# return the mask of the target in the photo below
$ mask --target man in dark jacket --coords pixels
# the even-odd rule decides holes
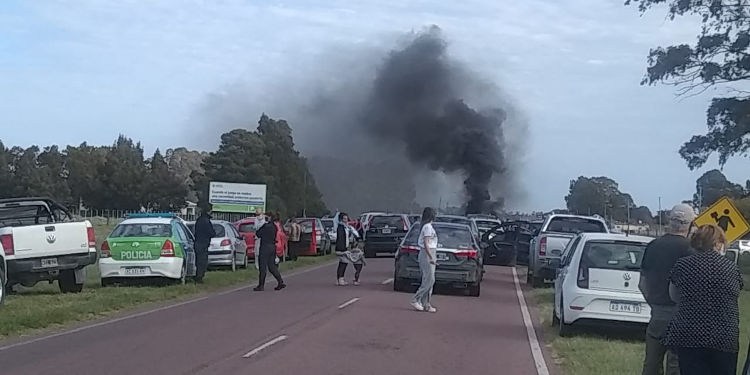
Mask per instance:
[[[195,281],[198,283],[203,283],[203,278],[207,269],[208,261],[208,249],[211,239],[217,235],[211,222],[210,209],[205,209],[197,219],[195,225],[195,245],[196,267],[196,272]]]
[[[280,290],[286,287],[286,286],[279,272],[276,262],[276,244],[277,230],[276,223],[279,219],[273,214],[269,214],[264,223],[256,232],[256,236],[260,241],[259,253],[257,256],[257,260],[259,267],[259,285],[252,290],[257,291],[263,291],[267,272],[269,272],[273,275],[277,282],[276,290]]]

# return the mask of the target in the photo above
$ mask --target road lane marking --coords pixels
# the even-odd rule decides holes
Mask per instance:
[[[392,283],[395,280],[392,278],[390,278],[385,280],[380,284],[385,285]]]
[[[352,298],[352,299],[338,306],[338,309],[342,309],[356,302],[361,299],[358,297],[354,298]]]
[[[271,340],[252,350],[244,355],[243,354],[243,358],[249,358],[257,354],[263,350],[269,347],[285,340],[289,337],[285,335],[281,335]]]
[[[149,310],[95,323],[72,329],[11,344],[0,346],[0,352],[38,342],[84,331],[132,319],[141,317],[198,302],[211,298],[225,295],[251,288],[251,285],[243,286],[217,293],[212,293],[199,297]],[[304,269],[285,276],[287,279],[334,265],[336,262],[330,262],[313,267]]]
[[[549,375],[549,370],[546,364],[543,353],[540,346],[527,305],[525,301],[515,267],[512,268],[513,277],[517,295],[521,309],[524,324],[526,328],[528,339],[538,375]]]

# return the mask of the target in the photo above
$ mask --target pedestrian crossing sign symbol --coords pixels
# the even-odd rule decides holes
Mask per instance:
[[[728,197],[723,197],[715,203],[695,219],[694,224],[698,226],[710,224],[715,224],[724,230],[726,238],[728,244],[735,241],[743,236],[750,231],[750,226],[744,217],[737,209]]]

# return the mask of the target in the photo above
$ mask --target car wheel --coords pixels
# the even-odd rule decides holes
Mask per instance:
[[[408,290],[409,284],[406,280],[398,278],[395,278],[393,282],[393,290],[399,292],[407,292]]]
[[[563,305],[564,307],[562,296],[561,299],[561,303],[559,307],[560,315],[558,321],[558,335],[561,337],[567,337],[571,336],[573,329],[570,324],[565,323],[564,314],[564,310]]]
[[[77,284],[75,278],[75,270],[64,270],[60,272],[58,280],[58,284],[59,288],[62,293],[80,293],[83,288],[83,284]]]
[[[247,253],[245,253],[243,258],[243,262],[241,266],[242,269],[247,269],[248,267],[248,258]]]
[[[532,276],[531,285],[534,288],[542,288],[544,285],[544,279],[545,278]]]
[[[186,262],[183,258],[183,262],[182,264],[180,277],[177,282],[182,285],[184,285],[186,284],[187,274],[187,269]]]
[[[532,283],[533,274],[530,269],[527,269],[526,278],[526,284],[531,285]]]
[[[112,285],[113,283],[113,281],[109,278],[101,278],[100,283],[101,283],[101,287],[107,287]]]
[[[376,253],[374,253],[366,249],[365,248],[364,253],[365,258],[374,258],[376,255]]]
[[[559,319],[555,311],[555,307],[553,303],[552,315],[551,324],[552,327],[557,327],[555,326],[559,325]]]
[[[470,296],[474,297],[478,297],[480,296],[481,288],[481,284],[482,283],[478,282],[477,283],[470,285],[467,289],[469,297]]]

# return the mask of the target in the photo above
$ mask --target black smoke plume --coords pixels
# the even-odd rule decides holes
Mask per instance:
[[[447,54],[447,45],[437,27],[433,27],[419,34],[403,48],[392,51],[378,70],[371,93],[365,103],[362,121],[369,133],[386,142],[399,142],[404,147],[405,153],[413,163],[448,173],[461,172],[465,177],[464,184],[467,197],[466,213],[480,213],[495,210],[502,200],[491,201],[489,186],[494,175],[504,173],[503,132],[502,126],[507,113],[499,107],[480,111],[465,103],[466,76]]]

